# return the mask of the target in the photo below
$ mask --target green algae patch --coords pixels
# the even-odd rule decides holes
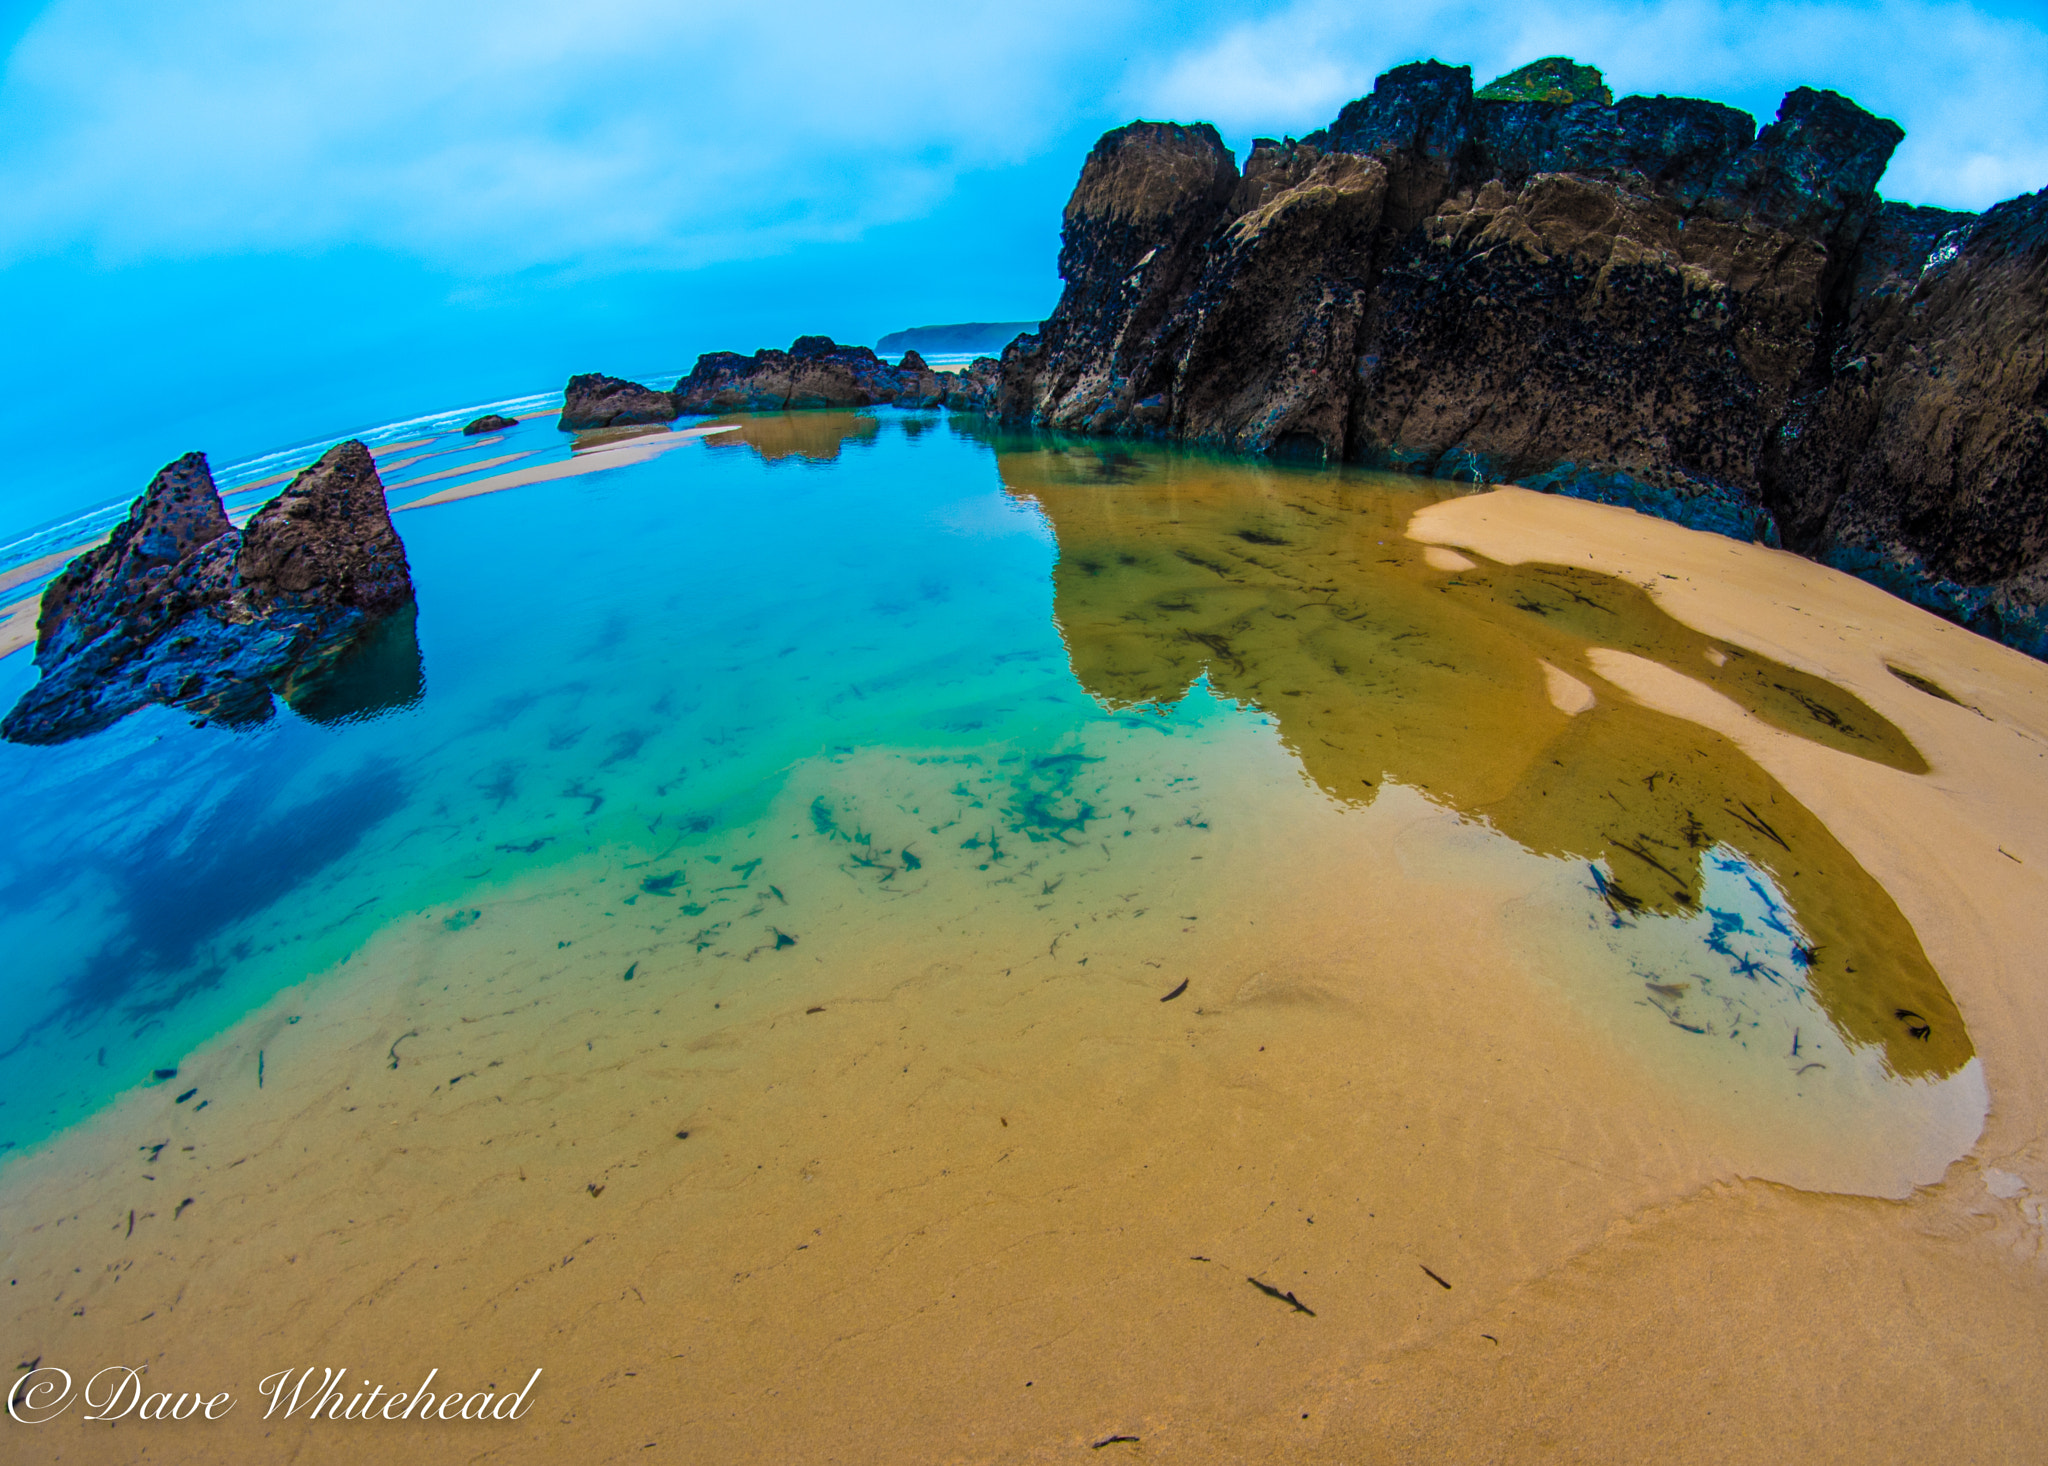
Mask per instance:
[[[1109,708],[1172,705],[1202,678],[1216,694],[1270,713],[1308,778],[1338,801],[1365,805],[1391,780],[1497,828],[1533,853],[1588,863],[1615,923],[1699,913],[1710,853],[1730,849],[1778,882],[1798,920],[1797,973],[1848,1044],[1880,1048],[1887,1070],[1903,1078],[1954,1074],[1974,1053],[1959,1013],[1895,902],[1819,821],[1734,743],[1694,724],[1645,708],[1599,676],[1588,652],[1608,647],[1658,662],[1708,685],[1775,727],[1887,768],[1919,775],[1928,765],[1903,733],[1849,690],[1697,632],[1664,613],[1642,585],[1570,567],[1464,561],[1464,569],[1442,570],[1403,531],[1414,510],[1442,495],[1393,475],[1307,473],[1175,453],[1040,442],[998,454],[1005,487],[1041,506],[1059,543],[1053,606],[1077,680]],[[1550,668],[1591,689],[1591,707],[1569,713],[1553,699]]]
[[[1560,56],[1541,59],[1497,78],[1473,94],[1476,100],[1504,102],[1541,102],[1565,105],[1586,100],[1611,105],[1612,95],[1599,70]]]

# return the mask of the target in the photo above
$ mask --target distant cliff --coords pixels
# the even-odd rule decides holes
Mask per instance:
[[[876,352],[886,356],[898,356],[907,351],[931,354],[997,353],[1018,335],[1036,331],[1041,323],[1037,321],[999,323],[978,322],[914,327],[882,336],[876,344]]]
[[[1156,436],[1255,452],[1369,464],[1467,482],[1519,482],[1786,545],[1858,573],[2037,655],[2048,653],[2048,322],[2038,304],[2048,277],[2048,191],[1974,216],[1881,202],[1874,189],[1903,131],[1830,91],[1793,90],[1769,127],[1718,103],[1667,97],[1611,98],[1597,71],[1554,57],[1474,91],[1469,69],[1429,62],[1397,68],[1308,139],[1257,140],[1242,172],[1211,126],[1139,122],[1107,133],[1090,154],[1065,214],[1058,309],[957,397],[1012,420],[1085,433]]]

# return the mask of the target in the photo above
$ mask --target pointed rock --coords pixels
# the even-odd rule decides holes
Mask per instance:
[[[281,608],[346,608],[375,614],[393,610],[410,598],[412,591],[407,560],[386,505],[382,483],[368,448],[354,439],[338,445],[301,473],[247,524],[236,563],[241,589],[252,612]]]
[[[190,452],[161,470],[105,543],[79,555],[51,582],[44,595],[38,629],[36,664],[45,668],[110,635],[127,644],[141,644],[194,609],[223,600],[229,592],[229,564],[233,553],[232,528],[203,453]]]
[[[390,616],[409,607],[412,586],[402,546],[392,528],[374,462],[363,444],[351,441],[329,451],[237,533],[229,521],[202,454],[190,454],[162,470],[106,544],[81,555],[52,582],[44,597],[36,662],[42,676],[0,724],[0,736],[19,743],[52,744],[91,734],[152,703],[178,707],[202,718],[243,725],[273,717],[273,690],[354,716],[404,701],[406,648],[418,659],[411,618]],[[363,693],[365,659],[349,655],[367,631],[391,647],[375,661],[377,687]]]

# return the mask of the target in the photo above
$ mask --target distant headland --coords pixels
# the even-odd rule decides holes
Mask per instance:
[[[1019,335],[1038,331],[1042,321],[999,323],[966,323],[920,326],[886,334],[877,341],[875,349],[879,354],[896,356],[910,350],[925,355],[996,354]]]

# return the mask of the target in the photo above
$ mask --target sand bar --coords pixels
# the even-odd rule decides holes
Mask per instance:
[[[641,436],[579,452],[570,458],[517,470],[449,488],[392,508],[394,513],[447,503],[536,483],[552,481],[639,463],[687,443],[718,433],[732,431],[733,426],[713,426]]]
[[[504,455],[429,473],[397,482],[387,482],[385,486],[387,492],[474,472],[480,472],[505,465],[530,456],[537,450],[528,450],[523,452]]]
[[[41,596],[37,595],[17,600],[0,608],[0,658],[34,644]]]
[[[422,446],[437,441],[440,435],[406,440],[380,445],[370,450],[374,459],[409,448]]]
[[[55,571],[77,555],[104,542],[106,537],[102,536],[90,541],[83,542],[12,568],[0,573],[0,594],[16,586],[42,577]]]

